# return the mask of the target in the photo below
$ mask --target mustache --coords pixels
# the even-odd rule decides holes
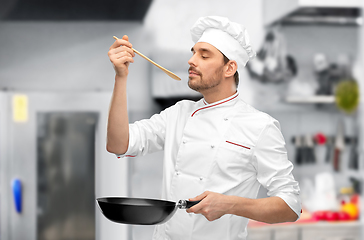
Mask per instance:
[[[192,67],[189,67],[188,72],[191,71],[192,71],[198,74],[199,75],[201,75],[201,71],[200,73],[196,68]]]

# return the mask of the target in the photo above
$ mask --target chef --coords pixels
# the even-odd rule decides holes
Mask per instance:
[[[191,48],[192,56],[189,61],[189,79],[188,84],[190,88],[201,93],[204,97],[197,102],[186,100],[181,101],[148,119],[129,124],[127,110],[127,94],[126,89],[129,64],[133,62],[134,52],[127,36],[115,41],[111,46],[108,54],[116,73],[113,94],[110,107],[107,134],[107,150],[119,157],[132,157],[141,156],[157,151],[164,151],[164,168],[162,192],[162,198],[174,201],[185,199],[201,202],[186,211],[178,211],[167,223],[156,226],[153,239],[164,240],[168,239],[177,240],[239,240],[246,239],[248,219],[269,223],[290,222],[298,219],[301,212],[301,205],[299,195],[299,187],[292,174],[293,165],[288,159],[284,140],[277,120],[245,103],[237,90],[239,78],[237,70],[245,65],[255,54],[251,47],[246,29],[241,25],[223,17],[211,16],[199,18],[191,29],[192,40],[196,44]],[[256,199],[260,185],[267,189],[268,197]]]

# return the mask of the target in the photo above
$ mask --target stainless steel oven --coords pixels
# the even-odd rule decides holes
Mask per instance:
[[[57,240],[70,239],[74,240],[103,239],[127,239],[128,233],[128,227],[120,224],[112,224],[100,214],[95,202],[95,197],[106,196],[127,196],[127,161],[118,159],[106,151],[106,128],[108,109],[111,96],[111,92],[8,92],[0,92],[0,240]]]

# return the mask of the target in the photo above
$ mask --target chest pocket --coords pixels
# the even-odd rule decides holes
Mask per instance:
[[[253,172],[255,171],[252,161],[253,147],[242,142],[238,142],[233,140],[223,140],[220,144],[216,156],[216,166],[220,172],[225,175],[229,175],[232,177],[242,174],[242,173]]]

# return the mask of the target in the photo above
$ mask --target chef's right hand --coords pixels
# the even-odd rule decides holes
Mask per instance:
[[[135,56],[134,51],[130,48],[132,48],[132,44],[130,43],[127,35],[125,35],[120,39],[116,40],[111,46],[109,50],[108,55],[114,67],[115,73],[116,73],[116,77],[125,78],[127,77],[129,64],[134,62],[133,57]]]

